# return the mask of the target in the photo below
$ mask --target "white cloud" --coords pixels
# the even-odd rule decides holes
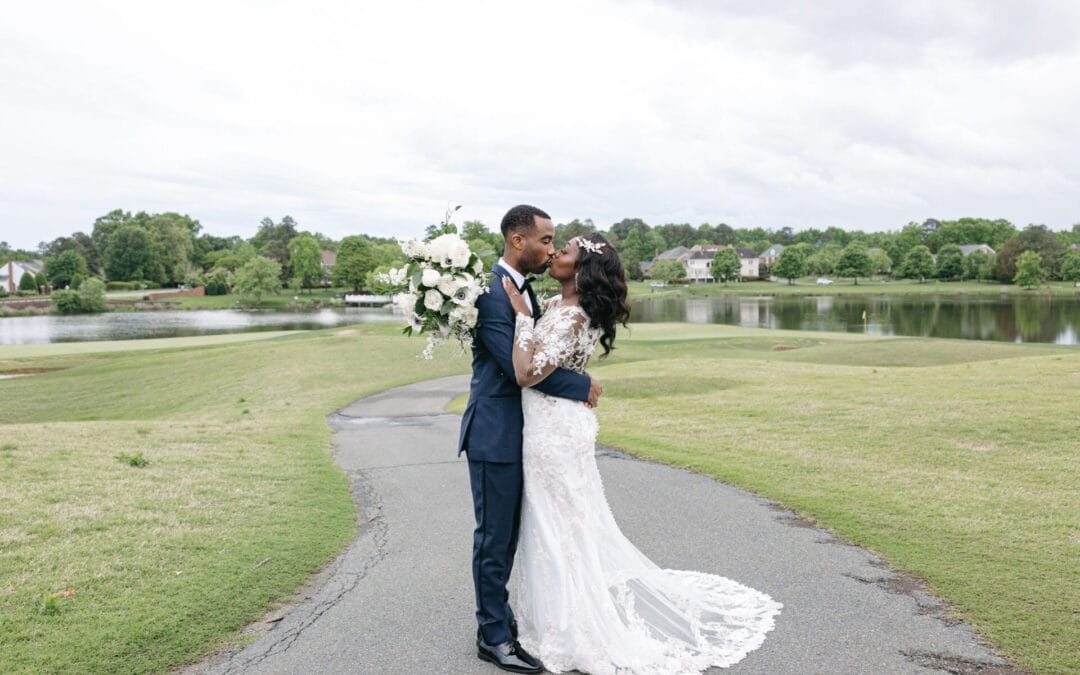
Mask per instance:
[[[790,3],[623,2],[593,0],[522,7],[517,3],[196,2],[164,7],[157,3],[23,3],[0,28],[0,69],[7,93],[0,101],[0,201],[8,212],[1,238],[23,247],[90,227],[94,218],[114,208],[188,212],[213,234],[251,236],[263,216],[293,215],[303,227],[338,237],[357,232],[410,236],[437,220],[449,201],[466,204],[461,216],[496,225],[506,207],[525,201],[544,207],[558,220],[589,216],[602,226],[628,216],[652,222],[726,222],[736,226],[896,228],[911,220],[979,215],[1065,227],[1080,220],[1075,204],[1080,187],[1078,11],[1067,3]]]

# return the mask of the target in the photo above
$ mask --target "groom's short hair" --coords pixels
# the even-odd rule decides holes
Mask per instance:
[[[530,205],[519,205],[510,209],[503,218],[501,224],[501,232],[505,240],[512,232],[531,229],[535,226],[535,217],[550,219],[550,215],[538,208]]]

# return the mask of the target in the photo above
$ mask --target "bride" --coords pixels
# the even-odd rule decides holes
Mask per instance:
[[[621,263],[610,243],[596,233],[574,239],[553,257],[548,274],[561,283],[561,297],[550,300],[536,326],[521,294],[504,278],[504,286],[516,314],[514,367],[522,392],[524,488],[519,546],[519,579],[516,612],[524,647],[539,657],[550,672],[577,670],[594,674],[649,674],[696,673],[713,666],[730,666],[761,645],[781,606],[766,595],[724,577],[697,572],[659,569],[622,534],[606,501],[593,450],[598,429],[594,411],[579,402],[550,396],[530,388],[559,367],[583,372],[598,343],[606,356],[612,350],[616,324],[628,319],[627,288]]]

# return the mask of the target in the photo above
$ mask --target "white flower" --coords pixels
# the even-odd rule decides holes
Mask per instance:
[[[474,304],[478,296],[478,292],[475,286],[467,284],[461,284],[450,297],[453,302],[458,305],[470,305]]]
[[[428,252],[431,260],[439,264],[446,265],[445,261],[455,240],[460,240],[457,235],[451,234],[444,234],[434,239],[427,243]]]
[[[468,263],[471,256],[471,252],[468,245],[465,241],[459,239],[452,243],[446,259],[448,265],[452,267],[460,269],[465,267]]]
[[[473,267],[474,272],[478,275],[482,273],[483,269],[483,262],[478,259]]]
[[[437,286],[442,276],[439,271],[432,269],[425,269],[422,274],[422,278],[421,282],[424,287],[433,288]]]
[[[418,259],[429,258],[429,253],[427,243],[416,240],[408,240],[400,244],[401,249],[406,256],[410,258]]]
[[[437,287],[443,294],[449,297],[453,297],[460,287],[464,285],[463,281],[454,277],[453,275],[445,274],[438,282]]]
[[[409,315],[408,324],[414,331],[421,331],[423,328],[423,319],[418,315],[414,312],[409,311]]]
[[[395,299],[395,303],[401,310],[407,314],[413,312],[418,298],[418,295],[414,293],[399,293]]]
[[[480,314],[475,307],[463,306],[459,306],[450,311],[450,323],[462,324],[467,328],[472,328],[476,327],[476,320]]]
[[[390,269],[387,275],[390,284],[397,286],[404,284],[407,272],[407,267],[403,267],[402,268]]]
[[[424,300],[424,306],[429,310],[435,312],[440,310],[444,301],[444,296],[437,289],[430,289],[425,293]]]

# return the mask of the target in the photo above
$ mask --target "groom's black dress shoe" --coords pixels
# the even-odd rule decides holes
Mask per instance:
[[[540,661],[526,652],[515,639],[496,645],[488,645],[480,639],[477,645],[479,658],[492,663],[501,669],[511,672],[520,673],[541,673],[544,669]]]

